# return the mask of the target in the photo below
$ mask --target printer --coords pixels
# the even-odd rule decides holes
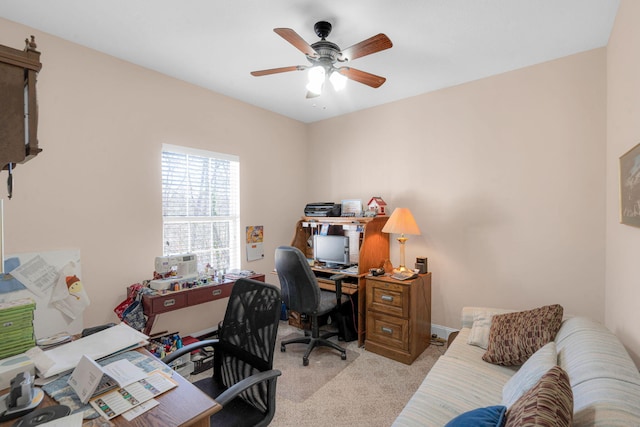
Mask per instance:
[[[304,212],[305,216],[312,217],[339,217],[341,214],[341,205],[336,203],[330,202],[320,202],[318,203],[310,203],[305,206]]]

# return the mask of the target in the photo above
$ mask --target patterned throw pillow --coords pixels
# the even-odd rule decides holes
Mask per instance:
[[[568,376],[562,368],[555,366],[542,376],[539,382],[519,399],[508,409],[505,427],[525,427],[529,426],[546,427],[567,427],[572,425],[573,409],[573,396]]]
[[[563,312],[562,306],[556,304],[538,308],[531,310],[497,315],[493,315],[487,350],[482,357],[484,361],[495,364],[507,366],[521,365],[540,348],[554,339],[561,325]]]

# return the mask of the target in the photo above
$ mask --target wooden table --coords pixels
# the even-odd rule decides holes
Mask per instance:
[[[116,427],[170,427],[185,426],[210,427],[209,417],[219,411],[222,407],[192,384],[177,373],[173,373],[173,379],[179,383],[177,387],[155,398],[159,402],[157,406],[130,421],[118,416],[110,420]],[[38,408],[59,404],[45,393],[44,399]],[[14,419],[0,423],[0,427],[11,427],[18,419]],[[146,349],[137,349],[144,354],[151,355]],[[8,389],[0,391],[0,395],[7,393]]]
[[[236,280],[226,280],[219,284],[202,286],[176,291],[168,291],[163,294],[151,295],[145,294],[142,299],[143,307],[143,311],[147,318],[146,324],[143,332],[149,336],[157,315],[168,312],[193,306],[212,301],[224,298],[229,297]],[[247,277],[248,278],[265,282],[265,274],[255,274]]]

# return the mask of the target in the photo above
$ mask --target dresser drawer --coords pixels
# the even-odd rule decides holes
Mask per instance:
[[[199,288],[194,288],[187,293],[187,302],[189,306],[195,305],[227,297],[230,295],[234,283],[227,283],[225,284],[208,286],[204,286]]]
[[[368,279],[367,297],[368,301],[367,308],[377,312],[405,318],[409,317],[410,288],[404,285],[373,280]]]
[[[170,311],[185,307],[187,306],[187,298],[185,292],[176,292],[168,295],[158,296],[153,296],[148,299],[151,310],[149,314],[156,314]],[[145,301],[146,295],[143,299],[143,305]]]
[[[366,325],[367,323],[367,342],[371,341],[377,343],[393,348],[404,351],[408,351],[409,347],[409,320],[379,313],[369,310],[367,313]]]

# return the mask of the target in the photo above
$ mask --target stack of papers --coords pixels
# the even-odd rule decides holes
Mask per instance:
[[[78,364],[83,356],[96,360],[117,353],[134,349],[148,344],[148,336],[130,327],[124,323],[120,324],[80,339],[67,343],[46,351],[35,347],[25,353],[34,361],[39,377],[46,378],[73,370]]]

